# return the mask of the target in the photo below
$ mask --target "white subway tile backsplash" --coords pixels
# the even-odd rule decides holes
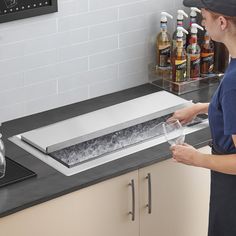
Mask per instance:
[[[58,57],[56,49],[51,51],[44,52],[42,53],[34,54],[27,56],[25,56],[3,61],[0,61],[0,76],[5,75],[12,73],[22,72],[26,70],[50,64],[57,63],[58,61]]]
[[[54,65],[47,66],[25,71],[24,74],[25,74],[24,79],[24,84],[27,85],[36,83],[49,80],[55,79],[58,77],[58,73],[57,68],[58,68],[58,64],[54,64]]]
[[[14,119],[19,118],[23,116],[24,116],[23,103],[17,103],[19,104],[9,105],[11,106],[6,106],[2,108],[0,108],[0,123],[2,123],[2,122]]]
[[[58,47],[68,46],[74,44],[83,42],[88,41],[89,32],[88,27],[84,27],[86,28],[82,28],[65,32],[59,33],[57,35],[57,43]]]
[[[0,103],[0,109],[5,107],[7,106],[11,106],[15,104],[21,103],[25,100],[24,97],[25,96],[24,91],[24,87],[22,87],[18,89],[16,88],[11,90],[7,90],[3,92],[0,93],[0,100],[5,102]]]
[[[96,55],[90,56],[90,68],[94,68],[101,67],[106,65],[120,63],[125,61],[128,60],[141,57],[145,57],[147,52],[147,45],[145,44],[140,44],[133,46],[119,49],[108,52],[102,53]]]
[[[58,96],[58,101],[60,105],[61,106],[62,106],[74,103],[81,101],[86,100],[89,98],[88,86],[83,86],[69,91],[67,91],[63,93],[59,93]]]
[[[148,59],[145,57],[144,57],[136,59],[127,61],[119,64],[119,76],[125,76],[127,75],[145,71],[146,73],[148,66]]]
[[[42,37],[35,39],[31,40],[27,40],[25,41],[23,46],[22,47],[24,50],[24,55],[33,54],[38,52],[45,51],[46,49],[46,51],[50,50],[55,49],[58,47],[58,42],[57,44],[58,37],[55,33],[54,35],[43,37]]]
[[[102,95],[146,83],[148,74],[147,68],[149,63],[155,61],[155,44],[156,36],[160,29],[160,11],[167,11],[175,16],[177,9],[182,9],[182,1],[178,0],[159,1],[153,0],[58,0],[60,12],[1,24],[0,33],[0,100],[5,102],[0,103],[0,121],[4,121],[35,113]],[[168,29],[172,33],[176,24],[175,20],[168,22]]]
[[[143,29],[148,27],[147,21],[147,17],[145,16],[139,16],[137,17],[133,17],[128,19],[122,20],[119,21],[119,33],[123,33],[140,29]]]
[[[118,79],[115,79],[104,81],[100,83],[94,84],[89,87],[89,91],[90,97],[95,97],[100,96],[114,92],[125,89],[137,86],[148,82],[148,80],[147,71],[142,71],[144,72],[135,73],[128,75],[119,77]]]
[[[120,85],[118,80],[116,79],[112,79],[110,80],[104,81],[100,83],[90,85],[89,90],[89,94],[90,98],[91,98],[104,95],[107,94],[121,90],[120,89]]]
[[[19,57],[20,58],[16,58],[8,60],[0,61],[0,77],[2,76],[6,76],[6,75],[14,73],[23,72],[24,70],[24,61],[23,59]]]
[[[58,89],[59,93],[64,92],[68,90],[72,90],[75,88],[87,85],[95,84],[106,80],[117,79],[118,77],[118,65],[112,65],[114,66],[110,66],[99,69],[92,70],[87,72],[76,74],[69,77],[65,77],[58,80]]]
[[[24,43],[22,42],[20,43],[16,43],[10,44],[6,46],[7,45],[0,46],[0,61],[2,60],[6,60],[11,58],[20,57],[23,55],[24,55],[24,46],[23,48]]]
[[[128,18],[135,16],[144,15],[148,12],[149,7],[148,3],[150,3],[147,1],[143,1],[139,2],[123,6],[120,6],[119,11],[119,19]]]
[[[88,12],[88,0],[72,0],[68,1],[59,1],[58,4],[59,11],[58,13],[59,17],[61,16],[65,16],[77,14],[79,13]]]
[[[99,38],[105,37],[111,35],[117,35],[117,34],[146,28],[147,26],[146,16],[140,16],[139,17],[135,17],[128,19],[118,21],[114,22],[107,23],[94,26],[91,26],[89,32],[89,36],[90,40],[93,40]]]
[[[147,29],[143,29],[143,30],[134,31],[122,34],[119,35],[119,46],[120,48],[129,46],[141,43],[144,43],[148,41],[148,31]]]
[[[0,93],[6,90],[7,90],[23,87],[24,83],[24,75],[23,73],[19,73],[17,74],[13,74],[6,76],[0,76]]]
[[[116,8],[112,8],[114,9],[109,9],[91,12],[83,14],[75,15],[61,18],[58,20],[59,30],[60,31],[66,31],[72,29],[74,29],[87,26],[94,25],[111,21],[117,20],[118,16],[118,9]]]
[[[50,95],[56,94],[57,92],[57,81],[55,80],[51,80],[53,81],[49,81],[32,85],[24,87],[24,100],[26,101],[34,99],[46,97]]]
[[[21,24],[18,26],[11,27],[3,30],[1,31],[0,29],[0,44],[8,44],[13,42],[22,41],[38,37],[45,35],[53,34],[57,32],[57,28],[56,19],[52,19],[50,20],[46,20],[39,22],[28,24]]]
[[[148,74],[147,70],[145,71],[144,71],[136,73],[123,76],[119,77],[119,79],[120,89],[124,89],[137,86],[148,82]]]
[[[6,48],[7,52],[2,55],[7,55],[9,50],[14,51],[15,50],[18,56],[21,52],[21,56],[36,53],[43,51],[48,51],[54,49],[56,49],[74,44],[83,42],[88,41],[88,27],[76,30],[65,32],[54,34],[47,36],[37,38],[14,44],[14,48],[12,50],[12,45],[4,46],[2,46],[2,48]],[[0,58],[1,60],[1,56],[0,54]]]
[[[51,64],[53,65],[38,68],[31,70],[25,72],[25,77],[24,81],[25,85],[32,84],[43,81],[51,80],[62,77],[75,74],[76,73],[88,71],[88,59],[87,57],[85,58],[81,58],[68,61],[56,64]]]
[[[57,64],[55,69],[58,76],[59,77],[70,75],[80,72],[88,71],[88,57],[84,57],[86,58],[81,58],[75,59],[68,61]]]
[[[56,49],[62,47],[68,46],[72,44],[84,42],[88,40],[88,28],[83,28],[78,30],[60,33],[44,37],[36,38],[38,39],[29,40],[25,41],[23,47],[22,47],[24,51],[24,55],[35,53],[42,51]]]
[[[118,47],[118,36],[112,36],[114,37],[110,37],[92,41],[86,42],[88,43],[83,43],[75,45],[68,47],[62,48],[60,51],[60,58],[62,61],[71,59],[79,57],[83,57],[87,56],[101,52],[117,49]]]
[[[182,0],[181,1],[181,3],[176,5],[175,7],[175,2],[179,0],[158,1],[158,4],[156,0],[147,0],[149,1],[148,6],[148,12],[151,13],[155,13],[153,12],[160,13],[161,11],[165,11],[173,15],[174,19],[176,19],[177,8],[179,9],[183,9]]]
[[[26,55],[36,53],[43,51],[47,51],[58,48],[63,47],[77,43],[88,41],[88,27],[84,28],[67,32],[59,33],[36,38],[9,44],[0,46],[0,61],[12,58],[25,56]]]
[[[10,106],[21,102],[25,102],[25,101],[43,97],[46,96],[53,95],[51,94],[56,94],[57,90],[57,81],[50,81],[48,82],[40,83],[20,88],[8,90],[1,93],[0,94],[0,100],[5,102],[0,103],[0,108],[7,106]]]
[[[42,52],[35,54],[31,54],[22,58],[23,62],[24,62],[23,66],[23,70],[27,70],[32,68],[44,66],[51,64],[54,64],[58,62],[59,61],[58,54],[57,50],[55,49],[56,50],[45,51],[47,52]]]
[[[42,98],[30,100],[23,103],[23,111],[25,115],[29,114],[33,114],[41,112],[47,110],[55,108],[60,105],[58,101],[58,96],[57,94],[53,94],[55,95],[47,96]]]
[[[98,9],[111,7],[127,4],[134,2],[137,2],[138,0],[102,0],[103,1],[99,0],[90,0],[90,10],[94,10]],[[140,1],[141,1],[143,0],[139,0]]]

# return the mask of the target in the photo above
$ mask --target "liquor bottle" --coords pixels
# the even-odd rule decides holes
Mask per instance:
[[[191,33],[191,28],[192,24],[197,23],[197,13],[201,13],[201,9],[200,11],[199,9],[195,7],[191,7],[190,10],[191,8],[190,17],[190,21],[189,28],[187,30],[189,34],[186,37],[186,49],[190,43]],[[198,38],[199,40],[199,37]]]
[[[214,42],[214,54],[215,58],[214,63],[214,72],[217,73],[224,73],[228,65],[229,61],[229,52],[225,45],[222,43],[218,42]]]
[[[172,16],[166,12],[161,12],[161,19],[160,23],[161,31],[157,36],[156,43],[157,61],[157,66],[160,67],[169,67],[170,65],[170,61],[171,39],[169,34],[167,31],[167,17],[173,19],[173,16]]]
[[[204,39],[201,46],[201,75],[207,75],[213,73],[214,63],[214,46],[213,42],[210,37],[207,31],[206,30],[204,37]]]
[[[202,31],[203,30],[198,31],[198,44],[201,46],[204,40],[204,36],[206,32],[206,30],[204,26],[203,25],[204,30]],[[197,22],[196,22],[197,24],[202,26],[202,23],[203,19],[202,14],[198,14],[196,18]]]
[[[191,78],[191,79],[200,77],[200,54],[201,50],[199,44],[198,46],[198,42],[197,37],[198,29],[203,30],[204,30],[201,26],[195,23],[193,23],[191,27],[191,34],[190,43],[188,47],[187,48],[187,78]]]
[[[188,17],[188,15],[182,10],[178,10],[177,13],[177,26],[175,27],[183,27],[184,15],[187,19]],[[176,47],[177,35],[177,34],[177,28],[173,34],[172,39],[172,48],[171,50],[173,53]],[[186,36],[184,33],[183,38],[183,43],[185,49],[186,47]]]
[[[182,82],[186,80],[186,51],[183,44],[183,37],[184,33],[188,34],[188,32],[182,27],[178,26],[177,29],[177,36],[176,47],[172,55],[172,80],[175,82]]]

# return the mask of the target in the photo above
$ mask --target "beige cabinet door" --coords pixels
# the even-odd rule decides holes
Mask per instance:
[[[170,159],[145,168],[144,168],[139,171],[140,192],[140,236],[207,236],[209,203],[209,196],[210,174],[209,170],[188,166],[174,162],[172,159]],[[148,202],[148,180],[146,177],[149,173],[151,177],[151,205],[152,207],[150,215],[146,206]],[[204,152],[209,152],[209,148],[206,147],[200,150]]]
[[[138,191],[138,170],[130,173],[102,182],[80,190],[27,209],[0,219],[0,235],[9,236],[94,236],[139,236],[139,225],[138,204],[139,200]],[[132,199],[133,201],[132,188],[128,184],[134,179],[135,195],[135,219],[133,222],[128,212],[132,210]]]

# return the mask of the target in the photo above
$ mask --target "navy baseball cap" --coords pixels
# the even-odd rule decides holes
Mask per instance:
[[[216,13],[219,13],[226,16],[236,16],[236,0],[183,0],[183,5],[187,7],[192,7],[203,8],[207,9]]]

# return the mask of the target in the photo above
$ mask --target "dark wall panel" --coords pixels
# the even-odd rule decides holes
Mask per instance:
[[[57,0],[0,0],[0,23],[30,17],[55,12],[58,10],[57,5]]]

